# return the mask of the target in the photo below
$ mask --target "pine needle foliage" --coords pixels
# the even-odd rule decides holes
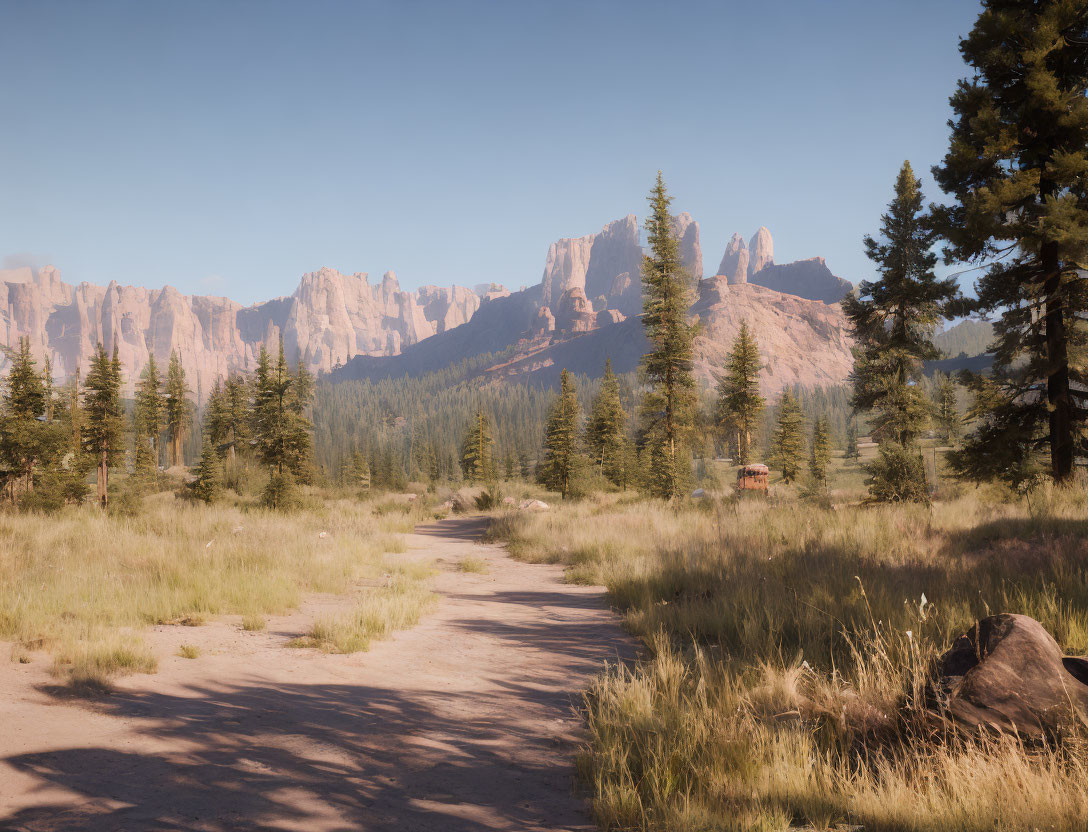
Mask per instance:
[[[831,440],[827,420],[821,416],[814,420],[810,449],[809,464],[809,472],[816,486],[821,489],[826,488],[828,468],[831,460]]]
[[[184,464],[182,449],[184,440],[192,424],[193,406],[189,398],[191,391],[187,385],[185,372],[177,351],[172,351],[168,367],[165,388],[165,417],[169,443],[169,461],[171,466],[179,466]]]
[[[998,478],[1012,482],[1045,468],[1056,482],[1070,479],[1076,454],[1083,453],[1088,402],[1085,350],[1088,345],[1088,284],[1083,271],[1088,264],[1088,3],[1081,0],[985,0],[975,26],[959,45],[973,76],[960,81],[950,101],[953,111],[949,151],[933,172],[941,188],[953,197],[951,204],[933,208],[936,227],[947,242],[945,259],[983,269],[972,311],[996,315],[993,373],[988,379],[969,374],[966,379],[975,395],[976,428],[949,460],[958,475],[976,481]]]
[[[758,346],[748,329],[747,322],[742,323],[726,365],[726,373],[718,384],[717,419],[719,429],[731,434],[736,450],[735,462],[739,465],[747,465],[751,460],[752,435],[757,426],[760,414],[765,406],[765,399],[760,395],[759,372],[762,366]]]
[[[600,389],[592,404],[586,426],[586,447],[595,466],[614,486],[623,487],[625,479],[626,414],[622,404],[619,381],[612,369],[611,359],[607,359]]]
[[[644,312],[642,320],[651,349],[643,358],[642,369],[650,389],[642,403],[642,437],[651,449],[648,484],[651,495],[665,499],[680,498],[690,475],[690,457],[686,447],[694,417],[696,390],[693,372],[693,345],[695,327],[688,323],[688,311],[692,301],[692,279],[683,266],[669,208],[671,201],[660,171],[649,197],[650,211],[646,221],[650,254],[643,257],[642,270]]]
[[[135,458],[136,473],[145,474],[156,472],[160,459],[159,442],[164,426],[166,403],[162,388],[162,380],[153,352],[149,352],[147,364],[142,372],[136,388],[133,416],[133,429],[136,447]]]
[[[494,477],[494,443],[490,419],[484,409],[477,409],[466,431],[461,450],[461,467],[465,480],[471,483],[490,482]]]
[[[561,374],[560,392],[551,409],[547,420],[540,479],[546,487],[561,494],[564,499],[571,495],[579,464],[579,421],[581,412],[572,375],[565,368]]]
[[[123,459],[125,450],[124,433],[124,417],[121,399],[121,372],[116,345],[112,361],[103,346],[99,343],[84,382],[83,391],[83,420],[78,430],[83,450],[92,456],[97,467],[97,500],[104,509],[108,504],[108,475],[110,467]]]
[[[791,391],[787,389],[783,393],[776,410],[775,426],[771,439],[771,464],[781,471],[784,481],[790,483],[796,480],[800,472],[804,453],[804,415],[798,402]]]
[[[857,411],[875,411],[872,421],[874,437],[879,441],[893,441],[908,448],[926,427],[929,414],[928,402],[921,389],[922,361],[940,358],[940,353],[930,340],[935,326],[959,292],[953,278],[938,279],[934,272],[938,257],[933,252],[934,236],[923,213],[923,194],[909,162],[905,162],[897,178],[894,197],[882,219],[880,240],[867,235],[864,241],[867,256],[875,263],[880,277],[876,282],[863,281],[856,296],[848,296],[842,303],[856,342],[852,405]]]

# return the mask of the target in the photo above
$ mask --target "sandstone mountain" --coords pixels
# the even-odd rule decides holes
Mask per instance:
[[[171,287],[153,290],[110,283],[107,287],[65,284],[54,267],[28,268],[0,272],[0,345],[15,346],[21,336],[29,337],[37,359],[51,358],[56,378],[62,380],[87,367],[96,344],[117,345],[129,392],[152,352],[162,363],[177,349],[196,399],[202,401],[218,379],[233,371],[253,369],[262,343],[274,349],[282,335],[290,361],[301,359],[313,373],[327,372],[358,355],[394,355],[409,345],[457,327],[471,319],[483,300],[468,288],[426,286],[414,292],[401,291],[394,272],[387,272],[379,285],[370,285],[366,274],[345,275],[329,268],[305,275],[293,295],[246,307],[222,297],[186,296]],[[491,287],[485,298],[502,295],[501,287]]]
[[[54,267],[0,271],[0,346],[13,346],[26,335],[38,360],[50,357],[58,382],[87,367],[95,344],[117,345],[129,393],[152,352],[161,363],[178,351],[195,398],[202,402],[217,380],[234,371],[252,370],[262,344],[274,349],[282,336],[289,360],[332,378],[377,378],[435,371],[466,360],[485,379],[525,376],[549,382],[562,367],[597,374],[609,355],[619,370],[634,369],[646,348],[640,325],[642,251],[638,219],[630,214],[594,234],[558,240],[548,248],[541,282],[513,293],[497,284],[402,291],[393,271],[372,285],[365,273],[346,275],[327,267],[303,276],[294,294],[246,307],[221,297],[183,295],[171,287],[152,290],[122,285],[65,284]],[[721,260],[720,276],[701,281],[692,314],[702,322],[696,370],[705,382],[712,382],[742,320],[747,320],[760,340],[766,366],[762,384],[771,395],[787,384],[819,385],[843,381],[850,368],[849,346],[838,301],[852,286],[831,273],[822,258],[775,265],[771,233],[762,226],[747,245],[735,234]],[[699,225],[686,211],[671,219],[686,270],[701,278],[703,266]]]
[[[803,298],[822,301],[829,304],[838,302],[854,289],[851,283],[832,274],[822,256],[785,264],[775,264],[772,234],[766,227],[760,227],[747,247],[741,234],[734,234],[728,243],[716,275],[725,277],[730,284],[749,282]]]
[[[597,376],[609,357],[618,372],[633,371],[648,348],[640,322],[641,298],[638,265],[642,256],[634,215],[607,225],[600,233],[556,241],[549,249],[541,284],[483,303],[468,324],[405,348],[398,356],[360,356],[332,373],[333,380],[394,378],[439,371],[463,361],[466,373],[480,380],[528,379],[541,384],[554,384],[562,368]],[[722,263],[732,274],[701,280],[691,314],[702,326],[696,342],[696,374],[705,385],[715,384],[742,321],[747,321],[758,341],[765,364],[760,383],[766,395],[776,395],[783,387],[796,384],[811,387],[842,383],[853,363],[845,319],[838,304],[825,301],[832,292],[819,278],[829,278],[837,289],[840,283],[818,259],[826,275],[806,263],[774,265],[771,232],[762,227],[751,241],[761,268],[748,283],[748,246],[735,234]],[[702,264],[698,224],[685,213],[672,219],[686,268],[698,275]],[[788,288],[760,286],[761,280],[770,280]]]

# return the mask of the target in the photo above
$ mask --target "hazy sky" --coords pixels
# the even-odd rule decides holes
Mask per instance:
[[[301,274],[328,265],[346,272],[396,270],[403,286],[496,281],[514,287],[539,281],[550,241],[589,233],[630,212],[643,216],[646,194],[659,167],[677,201],[700,222],[706,270],[713,274],[730,234],[771,228],[778,262],[823,254],[833,271],[855,282],[871,275],[860,237],[876,228],[901,162],[909,157],[935,198],[928,168],[946,151],[949,94],[965,71],[956,46],[979,12],[977,0],[783,0],[779,2],[301,2],[0,2],[0,260],[54,263],[66,280],[176,286],[184,292],[224,294],[246,303],[292,292]]]

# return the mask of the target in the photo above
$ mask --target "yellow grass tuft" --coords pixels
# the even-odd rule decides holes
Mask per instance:
[[[470,555],[462,558],[457,565],[458,570],[465,573],[486,574],[490,570],[487,561],[482,557]]]

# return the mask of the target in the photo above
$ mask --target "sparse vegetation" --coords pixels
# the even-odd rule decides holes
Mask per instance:
[[[479,574],[486,574],[489,570],[486,560],[481,557],[475,556],[466,556],[459,561],[457,567],[460,572]]]
[[[641,638],[652,656],[634,669],[613,668],[604,673],[586,697],[591,741],[579,765],[593,796],[597,820],[604,829],[664,830],[830,828],[837,824],[860,824],[867,830],[963,830],[1080,829],[1088,807],[1082,786],[1088,755],[1077,738],[1051,750],[1029,750],[1009,738],[973,744],[929,740],[923,732],[917,697],[928,662],[980,616],[1009,609],[1035,617],[1073,654],[1088,653],[1088,499],[1083,488],[1067,490],[1046,486],[1024,499],[999,490],[973,491],[935,505],[863,506],[856,486],[829,507],[799,501],[722,499],[684,506],[604,497],[540,514],[507,514],[492,528],[521,559],[566,563],[571,581],[604,584],[630,630]]]
[[[195,659],[199,657],[201,653],[200,648],[194,645],[181,645],[178,651],[178,655],[183,658],[190,659]]]

